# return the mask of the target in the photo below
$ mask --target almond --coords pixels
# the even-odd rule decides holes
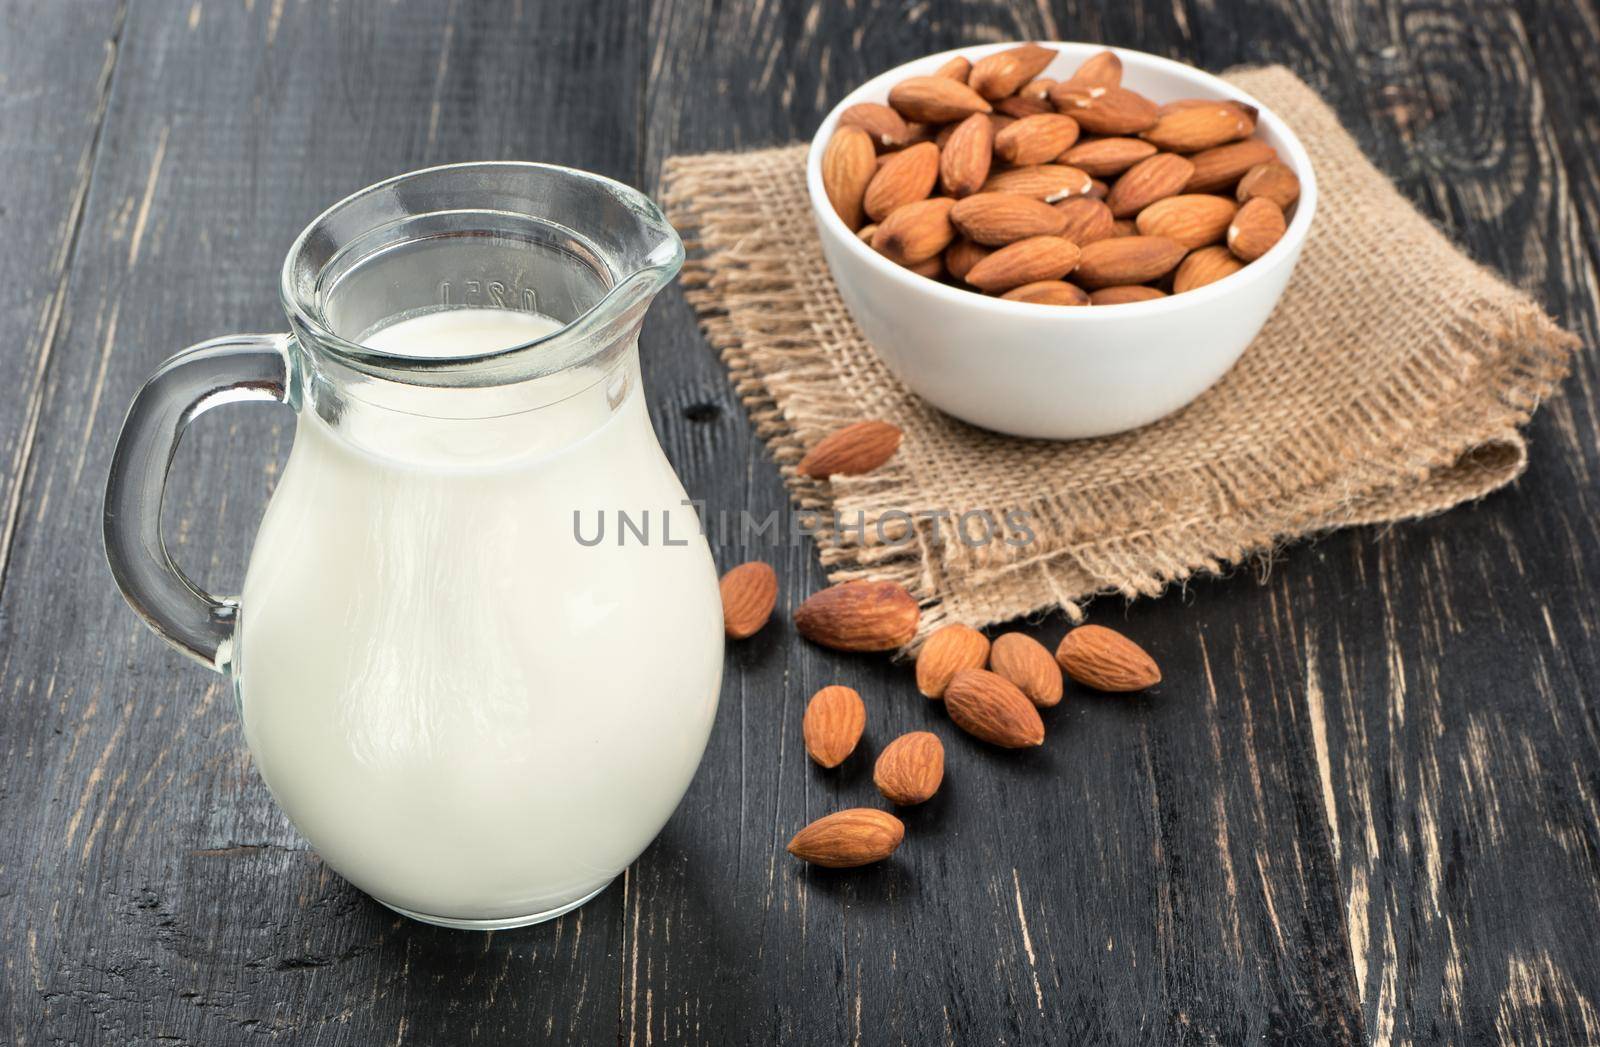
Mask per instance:
[[[1183,260],[1173,278],[1173,292],[1178,293],[1193,290],[1214,282],[1239,271],[1244,265],[1225,246],[1217,245],[1196,250]]]
[[[847,127],[837,130],[830,138],[821,160],[821,176],[825,194],[839,216],[851,230],[856,230],[862,223],[864,196],[876,170],[876,157],[871,138],[860,128]]]
[[[1232,201],[1224,197],[1206,194],[1180,194],[1159,201],[1143,209],[1136,218],[1136,226],[1140,234],[1165,237],[1175,240],[1190,250],[1222,241],[1238,207]]]
[[[1036,304],[1059,306],[1088,306],[1090,302],[1088,294],[1071,283],[1059,280],[1045,280],[1025,284],[1005,292],[1000,297],[1007,300],[1020,301]]]
[[[873,780],[886,799],[897,805],[912,805],[924,802],[932,797],[941,785],[944,771],[944,749],[938,737],[930,732],[920,731],[901,735],[884,748],[875,764]]]
[[[855,104],[845,109],[840,115],[838,121],[838,127],[855,127],[865,131],[876,145],[883,148],[895,148],[907,144],[910,134],[907,123],[894,109],[879,103],[864,102]]]
[[[719,585],[726,636],[738,640],[752,636],[767,623],[775,606],[778,593],[778,583],[773,567],[763,562],[756,561],[741,564],[731,569],[721,577]]]
[[[1085,86],[1070,81],[1050,89],[1050,99],[1058,110],[1072,117],[1085,132],[1103,135],[1131,135],[1147,130],[1157,122],[1157,106],[1147,98],[1121,87]]]
[[[992,252],[992,248],[984,247],[964,238],[958,238],[946,249],[943,256],[946,271],[957,280],[963,280],[972,267]]]
[[[871,245],[878,229],[878,225],[874,223],[862,226],[856,233],[857,237],[865,243]]]
[[[1113,233],[1115,220],[1109,208],[1101,201],[1088,196],[1081,196],[1067,199],[1054,204],[1056,210],[1066,216],[1066,226],[1059,235],[1074,242],[1081,247],[1092,242],[1110,237]]]
[[[992,101],[1012,95],[1025,84],[1041,73],[1059,54],[1055,49],[1030,43],[987,55],[975,62],[967,78],[967,84],[983,97]]]
[[[1040,164],[1057,158],[1076,141],[1079,131],[1076,122],[1070,117],[1052,112],[1045,112],[1025,117],[1009,125],[994,137],[994,152],[1003,159],[1018,166]]]
[[[1057,234],[1065,225],[1065,217],[1048,204],[1030,197],[1000,192],[985,191],[958,201],[950,210],[949,219],[952,225],[971,241],[988,246],[1000,246],[1032,236]]]
[[[1131,219],[1115,219],[1112,238],[1123,237],[1130,237],[1138,235],[1135,221]]]
[[[1131,217],[1156,201],[1182,192],[1193,173],[1194,166],[1188,159],[1171,153],[1159,153],[1135,164],[1113,184],[1106,202],[1117,218]],[[868,187],[867,212],[876,218],[871,209],[872,188]]]
[[[1026,748],[1041,745],[1044,738],[1044,727],[1036,708],[1016,685],[995,673],[980,669],[967,669],[957,673],[945,691],[945,704],[953,722],[964,731],[989,743],[1006,748]]]
[[[962,119],[974,112],[991,112],[993,106],[970,87],[952,78],[936,76],[911,77],[897,84],[889,91],[888,104],[908,120],[941,124]]]
[[[1022,633],[1010,632],[997,637],[991,647],[989,669],[1013,683],[1037,707],[1050,707],[1060,703],[1064,687],[1061,668],[1046,648],[1036,640]]]
[[[1107,137],[1077,144],[1058,157],[1060,163],[1076,167],[1096,178],[1103,178],[1117,175],[1142,160],[1154,155],[1158,150],[1154,145],[1138,138],[1126,137]]]
[[[1117,55],[1108,49],[1090,57],[1074,72],[1068,82],[1080,87],[1100,86],[1105,87],[1119,87],[1121,82],[1122,65]]]
[[[864,731],[866,718],[865,706],[858,692],[846,686],[835,685],[822,688],[812,696],[804,713],[802,731],[806,751],[815,762],[825,768],[837,767],[854,751]]]
[[[1049,89],[1055,85],[1058,81],[1045,77],[1039,77],[1032,80],[1019,89],[1018,93],[1019,97],[1047,100]]]
[[[918,275],[935,280],[941,279],[945,273],[942,258],[937,254],[930,258],[919,262],[906,264],[905,268]]]
[[[951,678],[961,669],[982,668],[987,661],[990,649],[989,640],[980,632],[964,624],[955,623],[943,626],[930,635],[917,655],[915,668],[918,691],[930,700],[941,698]]]
[[[1189,157],[1195,169],[1183,191],[1192,193],[1213,192],[1229,188],[1254,166],[1276,160],[1276,153],[1272,147],[1257,139],[1248,139],[1197,152]]]
[[[996,112],[1018,120],[1031,116],[1055,113],[1055,109],[1047,98],[1029,97],[1016,95],[994,102]]]
[[[1054,281],[1070,272],[1078,263],[1080,252],[1078,246],[1071,241],[1058,236],[1035,236],[1019,240],[1002,247],[973,266],[965,277],[966,282],[984,291],[1001,292],[1040,281]]]
[[[1201,108],[1222,104],[1231,106],[1238,110],[1253,128],[1259,116],[1259,112],[1255,107],[1233,99],[1195,98],[1169,100],[1158,107],[1158,116],[1165,116],[1182,109]]]
[[[1273,200],[1263,196],[1249,200],[1240,208],[1226,232],[1226,242],[1232,253],[1245,262],[1253,261],[1262,256],[1280,240],[1286,229],[1286,220],[1282,210]]]
[[[1103,306],[1146,301],[1167,297],[1166,293],[1156,288],[1143,285],[1116,285],[1096,290],[1090,294],[1091,306]]]
[[[1159,116],[1154,126],[1141,133],[1140,137],[1163,150],[1181,153],[1195,152],[1247,137],[1254,131],[1254,124],[1240,108],[1225,102],[1176,109]]]
[[[941,184],[949,195],[959,198],[979,191],[988,177],[996,137],[990,117],[976,112],[959,123],[939,154],[939,174]]]
[[[1057,649],[1056,659],[1067,675],[1077,682],[1102,691],[1127,692],[1142,690],[1161,682],[1161,672],[1152,658],[1137,644],[1113,630],[1098,625],[1082,625],[1068,632]]]
[[[1085,195],[1102,201],[1109,195],[1109,186],[1103,181],[1091,178],[1090,186]]]
[[[1088,193],[1092,180],[1083,172],[1067,165],[1040,164],[1014,168],[992,175],[982,188],[985,193],[1006,193],[1029,197],[1049,203]]]
[[[896,426],[883,421],[869,420],[850,424],[828,434],[806,453],[796,468],[801,474],[816,479],[826,479],[835,475],[862,475],[879,467],[891,458],[900,445],[903,434]]]
[[[904,839],[905,825],[891,813],[868,808],[854,808],[840,811],[812,822],[799,831],[788,844],[789,853],[809,863],[830,868],[853,868],[880,861],[890,856]]]
[[[947,197],[939,197],[904,205],[893,212],[880,223],[871,246],[891,260],[903,265],[913,265],[937,256],[955,238],[955,231],[949,220],[955,201]]]
[[[1259,196],[1270,199],[1285,211],[1298,199],[1300,192],[1299,178],[1285,165],[1276,161],[1254,165],[1241,179],[1236,190],[1236,197],[1241,204]]]
[[[888,651],[907,645],[915,636],[921,613],[916,600],[897,583],[859,580],[838,584],[813,594],[794,613],[794,622],[801,635],[813,642],[833,649],[849,651]]]
[[[1074,280],[1091,289],[1119,285],[1143,283],[1155,280],[1173,269],[1185,255],[1185,248],[1175,241],[1162,237],[1133,235],[1110,238],[1093,242],[1083,247]]]
[[[863,201],[863,209],[872,220],[880,223],[892,212],[903,205],[926,199],[932,190],[939,175],[940,149],[932,143],[920,143],[895,153],[876,171],[866,189]]]
[[[934,76],[956,80],[964,84],[967,80],[973,65],[970,60],[963,56],[956,56],[946,61],[934,72]]]

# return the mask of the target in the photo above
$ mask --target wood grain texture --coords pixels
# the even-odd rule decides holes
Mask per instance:
[[[1140,699],[1069,695],[1046,715],[1046,747],[1009,755],[973,743],[916,693],[909,666],[821,652],[795,637],[788,613],[824,580],[808,547],[720,545],[719,565],[767,558],[784,584],[773,624],[729,651],[722,706],[701,773],[664,833],[616,885],[580,911],[540,928],[484,936],[437,931],[394,918],[326,870],[275,808],[250,763],[225,686],[167,652],[121,604],[99,559],[98,501],[115,429],[138,381],[172,348],[216,333],[281,327],[273,285],[283,250],[314,212],[357,186],[426,163],[497,157],[559,160],[652,187],[669,154],[804,138],[837,96],[880,69],[947,46],[1026,36],[1107,40],[1219,68],[1282,60],[1320,88],[1376,161],[1475,255],[1536,292],[1591,345],[1596,344],[1595,7],[1505,0],[1074,3],[547,2],[133,3],[67,24],[40,3],[0,5],[2,36],[0,129],[49,128],[53,176],[8,132],[0,140],[6,227],[27,249],[0,257],[0,325],[27,356],[1,363],[0,435],[18,510],[0,609],[0,1041],[49,1043],[887,1043],[1582,1043],[1600,1040],[1600,768],[1596,366],[1592,354],[1532,426],[1532,469],[1513,489],[1442,517],[1388,530],[1341,533],[1150,602],[1096,602],[1091,619],[1125,630],[1160,659],[1168,682]],[[676,290],[645,323],[645,386],[666,452],[710,515],[780,509],[784,489]],[[284,412],[257,409],[208,417],[180,453],[167,519],[184,563],[217,590],[234,590],[293,423]],[[843,874],[801,867],[782,848],[801,824],[839,807],[878,803],[870,760],[897,733],[932,729],[947,745],[946,788],[906,816],[908,841],[884,867]],[[859,752],[831,773],[806,760],[798,728],[806,696],[831,682],[854,686],[868,702],[868,733]],[[59,284],[57,332],[44,344],[35,335]],[[1049,619],[1026,628],[1052,647],[1065,623]]]

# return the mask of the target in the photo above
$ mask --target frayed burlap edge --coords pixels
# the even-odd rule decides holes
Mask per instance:
[[[1429,515],[1482,496],[1515,479],[1526,466],[1526,447],[1518,429],[1564,375],[1575,340],[1557,328],[1531,300],[1468,261],[1384,182],[1383,189],[1419,227],[1410,231],[1467,292],[1433,334],[1439,349],[1406,358],[1395,385],[1410,395],[1376,397],[1359,412],[1308,418],[1296,434],[1178,478],[1156,473],[1073,491],[1070,507],[1052,490],[1025,504],[981,508],[1024,510],[1045,531],[1023,552],[1001,544],[970,550],[936,527],[919,523],[910,544],[876,544],[823,527],[816,538],[831,579],[886,578],[903,583],[924,605],[920,638],[948,620],[982,626],[1059,607],[1077,620],[1085,601],[1097,594],[1152,595],[1197,573],[1216,573],[1296,538],[1350,525],[1392,522]],[[918,480],[917,431],[927,426],[960,426],[881,377],[844,373],[851,363],[833,348],[839,311],[817,309],[819,300],[836,299],[805,208],[771,206],[762,196],[772,185],[793,185],[805,158],[803,145],[754,152],[673,158],[667,164],[665,202],[690,251],[682,281],[709,343],[719,352],[758,434],[767,442],[799,509],[873,519],[886,510],[969,508],[925,504],[929,487]],[[908,430],[907,443],[895,460],[869,476],[821,483],[799,475],[793,466],[822,433],[862,417],[891,417]],[[1230,74],[1242,87],[1283,111],[1275,94],[1311,91],[1285,70],[1269,69]],[[1176,501],[1186,509],[1149,520],[1148,506]]]

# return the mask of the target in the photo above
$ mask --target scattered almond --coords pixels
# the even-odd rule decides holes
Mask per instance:
[[[930,732],[920,731],[901,735],[884,748],[875,765],[874,781],[882,795],[892,803],[903,806],[923,803],[932,797],[941,785],[944,772],[944,748],[938,737]]]
[[[1028,237],[1057,234],[1065,227],[1065,217],[1048,204],[1030,197],[1008,193],[987,191],[959,200],[950,210],[949,218],[952,225],[971,241],[988,246],[1002,246]]]
[[[1285,211],[1298,199],[1300,192],[1299,180],[1292,170],[1280,162],[1272,161],[1254,166],[1242,177],[1236,189],[1236,198],[1241,204],[1259,196],[1270,199]]]
[[[949,219],[955,201],[947,196],[907,204],[897,209],[879,224],[872,241],[872,247],[893,261],[903,265],[913,265],[937,256],[955,238],[955,230]]]
[[[1146,689],[1160,682],[1161,674],[1157,665],[1141,647],[1121,634],[1103,626],[1083,625],[1068,632],[1057,649],[1056,660],[1068,676],[1076,682],[1102,691],[1113,692],[1130,692]]]
[[[1199,249],[1188,255],[1178,267],[1173,279],[1173,292],[1178,293],[1193,290],[1229,276],[1243,268],[1243,263],[1225,246],[1218,245]]]
[[[1001,292],[1035,282],[1056,280],[1070,272],[1078,264],[1080,249],[1073,242],[1058,236],[1033,236],[1016,241],[1000,248],[971,268],[965,278],[966,282],[984,291]]]
[[[1057,55],[1057,50],[1030,43],[986,55],[974,63],[967,79],[968,85],[984,98],[994,101],[1011,95],[1043,71]]]
[[[1121,176],[1112,187],[1106,201],[1115,218],[1129,218],[1159,200],[1182,192],[1193,174],[1194,166],[1188,159],[1171,153],[1159,153],[1137,163]],[[870,203],[872,190],[869,186],[867,211],[873,215]]]
[[[939,153],[939,180],[946,193],[957,198],[973,194],[981,189],[989,174],[996,137],[991,120],[987,114],[974,113],[955,126],[954,131]]]
[[[861,580],[838,584],[813,594],[794,611],[794,623],[802,636],[825,647],[848,651],[888,651],[904,646],[914,638],[920,617],[920,610],[916,601],[904,588],[894,582],[877,582]]]
[[[995,673],[981,669],[967,669],[957,673],[945,690],[945,704],[953,722],[964,731],[989,743],[1006,748],[1026,748],[1042,745],[1044,738],[1044,727],[1036,708],[1016,685]]]
[[[773,568],[764,562],[754,561],[738,565],[724,574],[719,583],[725,630],[726,635],[731,639],[742,640],[754,635],[767,623],[775,606],[778,593],[778,582]]]
[[[1049,651],[1035,639],[1020,632],[1010,632],[997,637],[991,646],[989,664],[990,670],[1010,681],[1037,707],[1052,707],[1061,701],[1064,687],[1061,669]]]
[[[853,230],[862,224],[864,195],[876,172],[875,152],[870,136],[860,128],[846,127],[834,132],[824,151],[821,163],[821,175],[824,191],[838,216]]]
[[[921,122],[946,123],[962,119],[974,112],[992,112],[991,104],[970,87],[952,78],[935,76],[911,77],[897,84],[889,91],[888,104],[907,119]]]
[[[1005,292],[1000,297],[1007,300],[1028,302],[1035,304],[1062,306],[1087,306],[1091,304],[1088,294],[1078,287],[1068,282],[1060,280],[1043,280],[1022,285]]]
[[[950,680],[958,671],[971,668],[981,668],[987,663],[991,643],[982,633],[964,624],[952,623],[935,630],[923,644],[917,656],[915,669],[918,691],[929,699],[941,699]]]
[[[1007,162],[1018,166],[1042,164],[1057,158],[1075,142],[1079,133],[1078,124],[1070,117],[1051,111],[1018,119],[994,136],[994,152]]]
[[[1185,248],[1175,241],[1162,237],[1134,235],[1117,237],[1096,241],[1083,247],[1077,269],[1074,274],[1075,281],[1091,289],[1116,285],[1146,283],[1157,279],[1173,269],[1186,253]]]
[[[1248,201],[1240,208],[1226,232],[1227,247],[1242,261],[1250,262],[1262,256],[1278,242],[1285,232],[1287,223],[1283,211],[1272,199],[1262,196]]]
[[[1181,194],[1161,200],[1141,210],[1136,219],[1136,227],[1141,235],[1163,236],[1176,241],[1191,250],[1222,241],[1237,210],[1236,205],[1228,198],[1206,194]]]
[[[854,751],[864,731],[866,718],[865,706],[858,692],[846,686],[834,685],[822,688],[814,694],[808,703],[803,719],[802,732],[806,751],[815,762],[825,768],[837,767]]]
[[[830,868],[852,868],[874,863],[890,856],[904,839],[905,825],[892,814],[869,808],[854,808],[840,811],[812,822],[799,831],[788,844],[789,853],[809,863]]]
[[[808,451],[796,468],[801,474],[816,479],[825,479],[837,475],[861,475],[872,471],[891,459],[904,436],[896,426],[883,421],[869,420],[849,424],[827,435]]]
[[[864,194],[863,209],[872,220],[880,223],[896,209],[903,205],[927,199],[939,176],[941,152],[934,143],[924,142],[894,153],[874,174]]]

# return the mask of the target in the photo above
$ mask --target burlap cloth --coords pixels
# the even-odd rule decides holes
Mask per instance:
[[[1311,89],[1283,67],[1233,71],[1226,79],[1262,100],[1294,128],[1309,151],[1322,190],[1313,229],[1288,291],[1261,334],[1229,375],[1192,405],[1155,425],[1111,438],[1058,443],[1007,438],[965,425],[923,403],[893,377],[849,319],[819,250],[804,181],[805,146],[673,158],[664,175],[668,213],[691,247],[683,278],[691,301],[799,507],[840,514],[850,527],[824,527],[816,540],[831,578],[898,579],[924,603],[922,634],[950,620],[981,626],[1059,606],[1075,619],[1093,594],[1154,595],[1171,583],[1270,551],[1287,540],[1334,528],[1417,518],[1484,495],[1517,477],[1527,462],[1521,426],[1563,376],[1575,344],[1530,298],[1465,257],[1391,186]],[[817,483],[794,472],[803,451],[835,428],[868,417],[901,426],[906,438],[892,462],[868,476]],[[915,542],[881,543],[870,524],[883,512],[1027,511],[1035,541],[1018,547],[999,540],[975,547],[957,539],[950,523],[918,523]],[[853,526],[860,511],[868,523],[864,539]]]

